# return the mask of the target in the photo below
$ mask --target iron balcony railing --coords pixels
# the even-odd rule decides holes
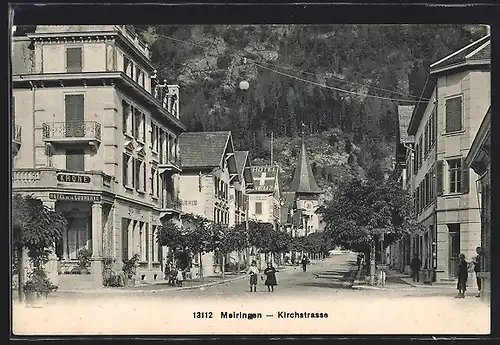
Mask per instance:
[[[78,121],[74,122],[59,122],[43,123],[43,139],[50,139],[85,138],[101,140],[101,124],[95,121]]]
[[[12,137],[13,141],[17,143],[21,143],[22,135],[22,133],[21,126],[17,125],[13,125],[12,131]]]

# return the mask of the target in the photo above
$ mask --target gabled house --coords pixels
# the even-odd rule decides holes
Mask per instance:
[[[180,176],[180,197],[183,203],[182,207],[183,213],[191,213],[221,224],[230,225],[230,203],[229,190],[233,184],[240,181],[240,175],[238,171],[231,132],[227,131],[219,132],[186,132],[181,134],[179,138],[182,174]],[[208,276],[220,273],[222,260],[217,253],[207,253],[202,257],[203,275]],[[199,273],[199,257],[195,256],[193,261],[193,278]]]
[[[261,222],[265,222],[273,224],[275,227],[279,227],[281,215],[281,194],[280,173],[279,166],[275,165],[266,165],[262,166],[251,166],[254,185],[253,189],[248,191],[249,201],[249,219]]]

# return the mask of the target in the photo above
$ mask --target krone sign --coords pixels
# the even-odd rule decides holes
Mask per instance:
[[[84,175],[66,174],[60,173],[62,174],[57,174],[57,179],[59,182],[74,183],[90,183],[91,179],[90,176]]]

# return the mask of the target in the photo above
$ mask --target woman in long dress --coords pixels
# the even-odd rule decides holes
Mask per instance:
[[[266,275],[266,279],[265,284],[268,288],[268,292],[274,291],[274,286],[278,285],[277,284],[276,275],[276,270],[272,265],[272,263],[268,263],[266,268],[263,273]]]

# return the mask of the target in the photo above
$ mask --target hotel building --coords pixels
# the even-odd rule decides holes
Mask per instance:
[[[136,279],[153,280],[162,278],[162,248],[155,242],[155,230],[167,218],[178,219],[181,211],[178,195],[178,181],[180,173],[178,135],[186,129],[179,119],[179,86],[158,82],[155,69],[150,59],[150,50],[129,27],[112,25],[63,26],[37,26],[34,32],[14,37],[12,66],[13,76],[14,149],[13,193],[31,194],[53,209],[64,214],[68,221],[67,230],[60,242],[55,244],[60,274],[75,272],[78,265],[78,252],[85,247],[92,251],[91,275],[86,279],[87,283],[102,285],[101,270],[103,257],[116,259],[116,268],[120,269],[122,261],[138,254],[141,258]],[[60,276],[61,286],[64,282],[64,276]]]

